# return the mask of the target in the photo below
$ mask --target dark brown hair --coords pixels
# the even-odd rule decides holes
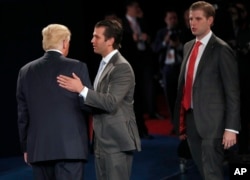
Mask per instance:
[[[114,42],[113,47],[115,49],[119,49],[121,47],[121,43],[123,34],[123,29],[122,25],[118,20],[114,19],[105,19],[96,23],[95,27],[97,28],[100,27],[105,27],[104,36],[105,36],[105,40],[112,38],[114,38]]]
[[[204,14],[208,19],[208,17],[212,17],[215,18],[215,9],[213,5],[205,1],[196,1],[198,2],[194,2],[190,7],[189,10],[201,10],[205,13]]]

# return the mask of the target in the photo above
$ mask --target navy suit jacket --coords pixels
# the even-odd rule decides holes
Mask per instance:
[[[16,94],[18,106],[18,124],[20,140],[22,151],[28,153],[28,161],[33,162],[63,159],[79,159],[86,160],[88,156],[88,149],[89,144],[87,127],[88,113],[83,111],[77,93],[70,92],[62,88],[58,85],[56,77],[60,74],[71,76],[74,71],[77,74],[85,84],[88,87],[92,88],[86,64],[77,60],[68,58],[57,52],[53,51],[48,51],[41,57],[25,65],[20,69],[17,84],[17,89]]]

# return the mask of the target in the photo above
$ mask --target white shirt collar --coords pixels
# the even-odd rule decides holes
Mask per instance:
[[[45,52],[53,51],[60,52],[58,53],[63,54],[60,50],[56,49],[49,49]]]
[[[210,29],[210,32],[200,40],[199,41],[205,46],[206,46],[208,42],[212,35],[212,31]],[[197,38],[196,41],[198,41]]]
[[[103,57],[103,61],[105,62],[106,65],[108,63],[114,54],[118,52],[118,50],[116,49],[112,51],[107,55],[108,56]]]

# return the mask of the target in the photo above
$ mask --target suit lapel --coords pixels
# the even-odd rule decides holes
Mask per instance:
[[[99,85],[99,84],[107,74],[109,71],[110,73],[110,71],[114,66],[114,64],[116,60],[119,53],[117,53],[113,55],[103,71],[100,77],[97,85],[97,90]]]
[[[196,77],[198,77],[203,67],[205,67],[205,65],[209,60],[209,58],[208,58],[212,52],[213,51],[214,43],[216,40],[215,36],[213,35],[212,35],[206,47],[207,48],[205,48],[200,60],[199,64],[197,68]]]
[[[183,62],[181,66],[180,74],[179,79],[180,77],[179,82],[180,82],[182,83],[178,85],[181,85],[185,78],[186,66],[189,56],[194,45],[195,41],[194,39],[193,41],[192,41],[188,43],[185,51],[187,52],[184,52]]]
[[[209,58],[208,58],[213,51],[214,44],[216,41],[216,37],[213,35],[212,35],[201,57],[197,70],[196,75],[196,79],[199,75],[202,69],[209,60]],[[179,80],[179,86],[181,85],[185,78],[186,64],[187,64],[188,58],[190,54],[192,49],[195,42],[195,40],[191,41],[187,45],[186,49],[184,53],[183,62],[181,68]],[[195,84],[195,80],[194,81]]]

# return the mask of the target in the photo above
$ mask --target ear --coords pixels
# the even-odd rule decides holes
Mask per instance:
[[[108,45],[113,46],[114,42],[114,38],[113,37],[109,39],[108,40]]]
[[[62,47],[61,52],[62,50],[63,55],[66,56],[68,55],[69,47],[69,42],[70,44],[69,40],[63,40]]]
[[[210,16],[209,18],[208,16],[208,21],[210,25],[210,28],[214,23],[214,17]]]
[[[68,46],[68,42],[69,44],[68,40],[63,40],[63,49],[66,49]]]

